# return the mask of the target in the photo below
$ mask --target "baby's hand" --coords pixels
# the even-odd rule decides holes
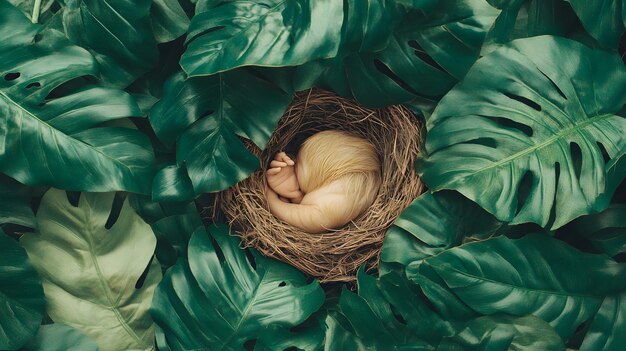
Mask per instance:
[[[279,195],[288,199],[297,199],[302,197],[302,196],[295,172],[295,162],[283,152],[279,152],[275,157],[266,173],[268,184],[272,190],[273,190]]]

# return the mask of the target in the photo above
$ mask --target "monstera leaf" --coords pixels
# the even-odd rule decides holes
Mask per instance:
[[[626,8],[623,0],[597,0],[593,1],[577,0],[565,0],[569,2],[581,21],[586,30],[603,46],[609,48],[616,48],[625,29],[626,23]]]
[[[446,339],[436,349],[442,351],[482,350],[486,351],[531,350],[554,351],[565,351],[565,346],[559,335],[555,333],[551,326],[544,321],[531,315],[522,317],[516,317],[505,315],[482,316],[470,321],[463,330],[456,335]]]
[[[582,253],[559,241],[544,235],[529,235],[519,240],[512,240],[502,236],[453,248],[426,260],[422,264],[433,269],[458,298],[474,310],[482,314],[505,313],[518,316],[532,314],[548,322],[563,339],[567,340],[574,332],[579,325],[593,317],[605,298],[626,291],[626,265],[617,263],[606,256]],[[419,276],[420,262],[407,266],[407,276]]]
[[[623,348],[623,340],[626,340],[626,293],[622,293],[618,295],[606,297],[596,315],[593,319],[590,325],[584,340],[580,347],[580,351],[617,351]]]
[[[330,87],[343,96],[353,97],[362,104],[371,107],[380,107],[409,101],[418,97],[440,98],[466,73],[478,57],[485,34],[499,12],[484,1],[480,0],[444,0],[438,2],[434,8],[428,11],[412,10],[400,17],[400,23],[394,28],[388,24],[396,19],[374,22],[369,32],[386,32],[395,29],[384,49],[369,47],[352,49],[342,44],[344,55],[337,60],[330,61],[330,67],[324,70],[319,85]],[[304,67],[308,70],[320,69],[311,64]],[[349,16],[348,22],[362,22]]]
[[[152,3],[152,0],[63,0],[63,26],[65,33],[74,43],[90,50],[100,65],[100,75],[105,84],[121,87],[126,86],[157,63],[158,57],[157,45],[151,30],[151,23],[148,17]]]
[[[235,350],[244,349],[244,345],[257,345],[260,349],[266,342],[272,345],[274,339],[305,320],[323,304],[325,294],[317,282],[307,284],[305,276],[294,268],[280,262],[265,258],[255,253],[245,252],[239,248],[239,239],[229,235],[227,227],[220,225],[211,228],[211,237],[202,229],[196,230],[191,239],[188,250],[188,260],[181,260],[167,272],[155,295],[151,312],[157,324],[157,345],[160,350],[182,350],[199,349],[216,350],[231,349]]]
[[[153,0],[150,12],[150,18],[152,26],[152,30],[156,39],[160,43],[169,42],[185,34],[188,28],[190,21],[178,0]]]
[[[401,295],[401,300],[386,300],[376,278],[369,276],[361,269],[358,273],[358,295],[345,289],[341,293],[337,313],[329,313],[326,319],[327,330],[326,337],[326,350],[342,350],[346,349],[361,350],[391,350],[400,349],[423,350],[431,350],[433,346],[420,338],[424,333],[413,333],[416,326],[418,331],[432,330],[428,322],[433,321],[429,317],[435,314],[424,304],[420,305],[421,301],[414,296],[412,290],[407,296],[405,291],[396,291]],[[402,308],[412,305],[409,309],[400,312],[400,307],[396,303],[404,304]],[[404,316],[414,318],[409,321],[405,320]],[[418,306],[416,315],[414,313],[414,306]]]
[[[64,96],[46,99],[49,93],[60,84],[81,76],[96,74],[95,62],[88,52],[71,44],[54,31],[40,32],[41,27],[33,24],[16,9],[4,0],[0,0],[0,35],[3,39],[0,43],[0,71],[3,75],[0,79],[0,171],[27,185],[48,185],[64,189],[97,191],[124,190],[144,193],[149,191],[149,183],[144,180],[151,177],[153,154],[148,139],[138,131],[130,128],[100,126],[104,122],[141,114],[137,106],[129,95],[119,90],[90,86],[80,88]]]
[[[41,323],[44,314],[45,304],[42,285],[37,273],[31,264],[25,251],[16,241],[9,237],[0,228],[0,350],[16,350],[35,334]]]
[[[420,174],[431,190],[454,189],[476,202],[501,220],[515,223],[532,222],[555,229],[583,214],[600,211],[607,206],[611,196],[606,192],[621,181],[621,177],[607,177],[607,169],[611,168],[626,147],[626,119],[617,115],[626,101],[626,70],[618,55],[592,49],[563,38],[543,36],[517,40],[478,61],[462,82],[444,97],[427,123],[426,151],[417,162]]]
[[[501,224],[488,213],[472,202],[455,192],[442,192],[434,194],[427,192],[410,204],[396,220],[393,225],[387,232],[381,253],[381,262],[395,262],[406,265],[414,261],[421,260],[439,253],[450,247],[461,244],[467,238],[483,238],[493,234],[500,228]]]
[[[209,75],[247,65],[272,66],[286,66],[302,64],[313,59],[334,57],[338,50],[343,17],[343,2],[332,0],[307,1],[303,0],[286,1],[282,0],[265,0],[254,2],[239,0],[216,2],[194,17],[191,22],[187,39],[188,47],[180,62],[182,67],[190,76]]]
[[[94,341],[78,330],[62,324],[56,324],[45,325],[41,326],[36,336],[27,343],[21,350],[26,351],[99,351],[98,345]]]
[[[70,204],[65,192],[51,188],[44,196],[37,214],[38,232],[22,235],[21,242],[42,279],[46,298],[48,315],[57,323],[62,323],[80,330],[96,341],[102,350],[152,349],[154,334],[153,323],[148,312],[154,290],[161,277],[157,261],[151,261],[156,243],[156,239],[149,225],[139,218],[125,201],[117,218],[113,209],[114,193],[81,194],[77,208]]]
[[[196,193],[220,191],[249,176],[259,165],[258,159],[248,151],[238,136],[247,138],[259,147],[264,148],[280,118],[291,100],[291,95],[244,69],[224,73],[208,77],[185,78],[183,74],[176,74],[165,84],[164,97],[150,112],[150,121],[157,135],[166,146],[171,147],[176,143],[176,159],[179,167],[185,167],[194,189]],[[184,184],[184,174],[178,177],[177,184]],[[160,181],[155,184],[164,184]]]

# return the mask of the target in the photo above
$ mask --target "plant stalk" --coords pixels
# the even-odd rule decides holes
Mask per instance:
[[[40,12],[41,4],[41,0],[35,0],[32,16],[31,20],[33,24],[34,23],[38,23]]]

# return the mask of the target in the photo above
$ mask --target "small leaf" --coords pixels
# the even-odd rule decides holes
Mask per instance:
[[[258,2],[236,0],[225,2],[220,2],[195,15],[191,21],[187,42],[189,46],[180,61],[182,67],[189,76],[210,75],[246,65],[273,66],[288,66],[301,64],[315,59],[334,57],[338,50],[343,17],[343,5],[342,1],[328,0],[307,1],[303,0],[265,0]]]
[[[211,228],[211,237],[202,229],[196,230],[191,239],[188,250],[188,260],[181,260],[167,272],[155,295],[151,312],[157,324],[157,345],[160,350],[219,349],[243,349],[246,343],[257,343],[259,348],[265,339],[272,340],[305,320],[322,305],[325,294],[317,282],[307,284],[303,274],[287,264],[266,258],[252,252],[250,257],[239,246],[240,239],[229,235],[228,227],[221,225]]]
[[[35,216],[30,206],[30,189],[11,178],[10,178],[0,173],[0,225],[9,223],[31,228],[36,228],[36,223]]]
[[[613,204],[603,212],[596,214],[581,217],[573,221],[561,229],[557,232],[567,239],[570,235],[575,235],[587,239],[595,249],[605,253],[610,256],[615,256],[621,253],[626,253],[626,205],[622,204]]]
[[[625,7],[622,0],[596,0],[592,1],[580,0],[565,0],[569,2],[581,21],[586,30],[604,47],[612,49],[617,48],[620,38],[624,32],[626,24],[626,18],[623,18],[622,12]]]
[[[26,251],[0,229],[0,350],[16,350],[30,339],[37,331],[42,320],[45,307],[44,295],[41,281],[28,258]]]
[[[623,292],[614,296],[607,296],[602,303],[599,310],[593,319],[583,342],[580,347],[580,351],[620,351],[624,346],[623,342],[626,338],[626,293]]]
[[[150,10],[150,18],[153,32],[157,42],[162,43],[171,41],[185,34],[189,26],[190,21],[178,0],[153,0]]]
[[[22,235],[21,242],[42,279],[46,297],[48,314],[56,323],[62,323],[80,330],[96,341],[102,350],[151,349],[153,345],[154,333],[153,323],[148,312],[154,290],[161,277],[157,262],[152,259],[156,241],[151,229],[130,207],[126,200],[117,217],[112,210],[115,193],[81,194],[77,207],[71,206],[64,191],[51,189],[44,196],[37,214],[39,228],[37,232]]]
[[[198,212],[194,211],[185,214],[169,216],[161,219],[152,224],[152,228],[157,238],[157,245],[155,253],[157,258],[161,265],[167,268],[174,265],[179,257],[187,258],[187,249],[189,241],[193,233],[199,228],[204,227]]]

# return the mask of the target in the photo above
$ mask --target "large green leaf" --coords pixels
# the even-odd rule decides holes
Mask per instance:
[[[581,346],[579,351],[618,351],[623,349],[626,338],[626,293],[623,293],[613,296],[606,297],[596,315],[593,319]]]
[[[201,228],[192,235],[188,250],[188,260],[181,260],[167,272],[155,295],[151,312],[157,324],[157,344],[160,350],[183,350],[198,349],[221,350],[245,350],[244,344],[255,344],[260,348],[266,341],[271,344],[276,336],[301,323],[320,307],[324,300],[324,292],[316,281],[307,285],[305,276],[294,268],[282,263],[239,248],[239,239],[230,235],[227,227],[221,225],[211,228],[211,237]]]
[[[322,69],[319,85],[331,88],[341,95],[354,98],[365,106],[380,107],[409,101],[418,97],[440,98],[465,74],[478,57],[485,34],[499,12],[482,0],[446,0],[438,2],[435,8],[428,11],[412,10],[397,16],[400,22],[394,29],[391,23],[398,20],[389,18],[372,24],[373,28],[368,28],[370,32],[394,30],[385,49],[368,50],[347,47],[342,43],[342,56],[323,64],[313,63],[300,68],[298,74],[303,75],[316,75],[311,72]],[[362,22],[362,19],[349,17],[347,22]]]
[[[41,326],[36,336],[27,343],[21,350],[26,351],[98,351],[100,350],[97,344],[83,333],[78,330],[62,324],[53,324]]]
[[[195,15],[191,22],[187,41],[188,47],[181,59],[181,66],[191,76],[208,75],[247,65],[272,66],[285,66],[302,64],[313,59],[334,57],[338,50],[344,11],[342,2],[333,0],[319,0],[315,1],[301,0],[264,0],[255,2],[240,0],[215,2],[204,11]]]
[[[156,42],[152,34],[149,16],[152,0],[63,0],[64,4],[63,15],[63,27],[67,37],[75,43],[88,49],[94,55],[100,66],[100,77],[106,84],[121,87],[126,86],[157,63],[158,57]]]
[[[90,86],[78,88],[64,96],[55,98],[47,97],[52,90],[63,83],[84,75],[92,75],[97,72],[95,62],[88,52],[71,44],[57,32],[52,31],[40,32],[41,27],[33,24],[16,9],[4,0],[0,0],[0,35],[3,39],[0,43],[0,138],[0,171],[27,185],[49,185],[63,189],[98,191],[123,190],[148,193],[150,184],[145,180],[151,178],[153,155],[148,139],[135,129],[101,126],[105,122],[141,114],[136,104],[129,95],[119,90]]]
[[[461,300],[477,312],[484,314],[505,313],[518,316],[532,314],[548,322],[564,340],[568,339],[580,324],[593,317],[605,298],[626,290],[626,265],[617,263],[606,256],[586,254],[546,235],[529,235],[519,240],[512,240],[502,236],[453,248],[426,260],[422,263],[432,268]],[[418,263],[407,266],[407,275],[413,276],[420,267]]]
[[[622,18],[625,4],[622,0],[596,0],[592,1],[582,0],[565,0],[570,3],[585,28],[602,46],[613,49],[617,47],[626,25],[626,18]]]
[[[35,334],[41,323],[45,307],[45,303],[42,285],[37,273],[31,264],[25,251],[16,241],[9,237],[0,228],[0,350],[16,350]]]
[[[555,351],[565,351],[565,346],[562,340],[546,322],[532,315],[520,317],[516,317],[505,315],[482,316],[470,321],[463,330],[454,336],[446,339],[438,346],[437,350],[446,351],[480,350],[489,351],[528,350]]]
[[[179,167],[185,167],[194,189],[196,193],[220,191],[249,176],[259,165],[258,159],[248,151],[238,136],[248,138],[259,147],[264,148],[278,122],[291,100],[291,95],[244,69],[242,69],[206,77],[186,78],[181,73],[174,75],[166,84],[163,98],[150,112],[150,121],[159,138],[166,146],[171,147],[176,143],[176,159]]]
[[[381,253],[380,260],[384,262],[395,262],[406,265],[411,262],[423,259],[439,253],[453,246],[461,244],[467,238],[483,238],[493,234],[503,225],[491,215],[469,200],[455,192],[443,192],[434,194],[427,192],[419,197],[405,209],[387,232]]]
[[[606,191],[621,182],[621,177],[607,177],[607,170],[615,156],[622,155],[626,146],[626,119],[617,115],[626,101],[626,69],[618,55],[586,47],[581,44],[562,38],[543,36],[514,41],[478,61],[463,81],[444,97],[427,123],[426,151],[417,162],[420,174],[431,190],[454,189],[476,202],[501,220],[515,223],[532,222],[556,228],[583,214],[600,211],[607,206],[611,195]]]
[[[70,204],[65,192],[51,188],[44,196],[37,214],[38,232],[22,235],[21,242],[42,279],[47,303],[47,311],[52,320],[77,328],[96,341],[102,350],[152,349],[154,341],[154,327],[148,311],[154,291],[162,275],[156,261],[151,262],[156,243],[152,230],[132,209],[126,200],[117,216],[112,210],[115,193],[81,194],[77,208]]]

